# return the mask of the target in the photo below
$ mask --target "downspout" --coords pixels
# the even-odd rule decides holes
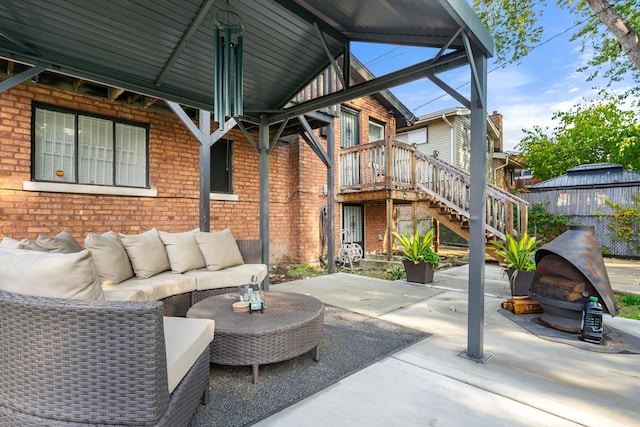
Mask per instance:
[[[494,184],[497,185],[497,171],[509,165],[509,156],[506,157],[506,162],[502,165],[496,168],[494,168],[493,175]]]
[[[446,113],[442,113],[442,118],[445,123],[450,126],[450,140],[451,160],[451,164],[455,166],[456,166],[455,154],[454,133],[454,128],[452,123],[446,118]]]

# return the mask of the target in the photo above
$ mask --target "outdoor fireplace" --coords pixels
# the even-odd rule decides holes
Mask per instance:
[[[544,310],[539,319],[541,323],[553,328],[572,333],[580,333],[583,308],[590,296],[597,296],[605,311],[615,316],[618,310],[595,233],[593,226],[573,225],[564,233],[538,250],[535,255],[536,271],[529,292],[530,296],[541,304]]]

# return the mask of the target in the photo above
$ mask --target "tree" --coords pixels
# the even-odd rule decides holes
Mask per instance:
[[[613,6],[605,0],[557,0],[556,6],[571,8],[575,14],[580,27],[574,36],[574,40],[581,39],[584,48],[589,41],[594,51],[594,56],[582,70],[588,69],[590,73],[588,79],[594,79],[601,69],[605,69],[604,75],[611,82],[630,76],[636,83],[640,83],[640,41],[636,29],[640,29],[640,6],[637,0],[620,0]],[[544,0],[535,1],[529,0],[474,0],[473,4],[476,12],[493,35],[496,49],[496,62],[517,61],[523,57],[536,45],[540,43],[543,29],[538,23],[538,19],[547,11],[548,3]],[[640,84],[636,84],[633,90],[639,91]]]
[[[602,100],[574,106],[569,112],[556,112],[552,118],[560,123],[552,129],[536,126],[531,130],[525,130],[525,136],[518,146],[534,177],[544,180],[564,174],[568,169],[583,164],[606,162],[621,164],[625,169],[640,170],[640,126],[633,111],[622,110],[620,106],[625,97],[604,94]]]

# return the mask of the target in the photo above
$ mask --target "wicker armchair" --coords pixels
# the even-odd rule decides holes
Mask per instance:
[[[201,400],[206,402],[209,376],[209,350],[204,351],[172,393],[168,392],[167,365],[163,324],[163,307],[161,302],[123,302],[70,300],[27,296],[0,291],[0,426],[71,426],[82,425],[179,426],[188,424]]]

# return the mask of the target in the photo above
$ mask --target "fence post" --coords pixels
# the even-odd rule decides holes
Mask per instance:
[[[514,205],[512,201],[508,200],[507,199],[505,207],[505,235],[509,234],[513,235],[514,223],[514,217],[513,213]],[[520,236],[521,231],[522,230],[518,230]]]

